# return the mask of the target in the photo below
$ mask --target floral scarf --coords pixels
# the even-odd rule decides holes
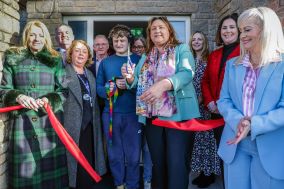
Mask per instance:
[[[164,92],[161,98],[157,100],[155,104],[147,104],[143,101],[140,100],[141,95],[149,88],[155,83],[163,79],[170,77],[175,74],[175,51],[174,47],[165,49],[164,53],[160,54],[157,48],[154,47],[147,57],[141,69],[138,80],[136,103],[136,114],[147,117],[158,116],[171,117],[177,110],[174,96],[169,96],[169,92]]]

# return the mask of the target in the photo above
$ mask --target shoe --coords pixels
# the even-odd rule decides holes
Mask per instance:
[[[125,188],[124,185],[119,185],[121,186],[117,186],[116,189],[124,189]]]
[[[205,177],[206,177],[202,171],[199,175],[200,176],[197,176],[194,180],[193,178],[192,182],[193,185],[197,185],[201,184],[201,181],[202,183]]]
[[[151,189],[151,182],[145,181],[144,184],[144,189]]]
[[[202,181],[202,183],[201,181],[198,185],[198,188],[207,188],[212,184],[215,182],[215,176],[216,175],[212,174],[209,176],[205,176]]]

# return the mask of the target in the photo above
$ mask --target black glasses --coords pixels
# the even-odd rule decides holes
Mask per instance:
[[[140,50],[144,49],[144,46],[140,45],[136,46],[132,46],[132,49],[135,49]]]

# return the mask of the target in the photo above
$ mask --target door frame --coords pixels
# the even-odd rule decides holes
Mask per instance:
[[[158,15],[142,15],[138,16],[134,15],[106,15],[104,16],[63,16],[63,23],[68,24],[68,21],[87,21],[87,41],[88,45],[92,48],[93,47],[93,43],[94,25],[93,27],[94,21],[147,21],[151,19],[149,18],[156,16],[160,16]],[[188,43],[190,37],[191,29],[190,16],[167,16],[168,20],[171,21],[180,21],[185,22],[185,43]]]

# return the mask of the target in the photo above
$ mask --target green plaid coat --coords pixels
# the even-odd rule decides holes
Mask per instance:
[[[17,112],[13,112],[12,119],[13,119],[10,131],[10,138],[8,156],[9,178],[8,182],[9,188],[44,189],[61,189],[68,188],[68,179],[65,148],[57,136],[52,127],[44,110],[35,111],[26,109]],[[27,49],[22,48],[20,49],[11,49],[5,52],[5,58],[3,76],[0,88],[0,95],[5,106],[17,105],[15,99],[20,94],[24,94],[36,98],[47,97],[52,107],[58,118],[62,117],[62,104],[64,99],[64,94],[66,90],[65,73],[59,57],[52,57],[50,53],[44,49],[40,52],[34,55]]]

